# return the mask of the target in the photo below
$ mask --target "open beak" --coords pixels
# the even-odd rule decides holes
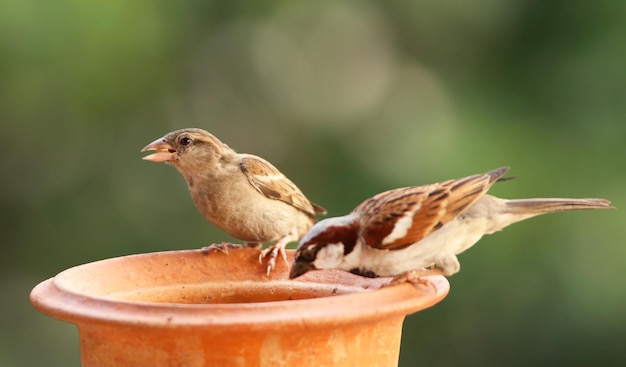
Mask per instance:
[[[162,138],[160,138],[144,147],[141,152],[152,150],[156,150],[156,153],[151,154],[142,158],[142,159],[154,162],[168,162],[172,160],[174,155],[178,152],[169,144]]]

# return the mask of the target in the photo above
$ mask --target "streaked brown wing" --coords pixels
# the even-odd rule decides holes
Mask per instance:
[[[314,217],[316,213],[325,213],[325,209],[310,202],[292,181],[287,178],[276,168],[270,163],[259,157],[248,155],[241,160],[240,165],[241,170],[246,176],[251,184],[261,193],[269,198],[279,200],[289,204]]]
[[[363,218],[370,218],[364,225],[362,236],[366,244],[374,248],[387,249],[400,249],[408,246],[420,240],[438,229],[465,210],[486,192],[492,184],[498,180],[508,169],[504,168],[486,173],[424,186],[400,188],[381,193],[366,201],[356,208],[355,212],[360,212]]]

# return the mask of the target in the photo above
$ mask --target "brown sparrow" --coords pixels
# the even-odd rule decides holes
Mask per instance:
[[[493,233],[519,221],[549,212],[585,209],[613,209],[608,200],[600,199],[571,199],[545,198],[508,200],[486,195],[487,190],[509,170],[507,166],[486,173],[424,186],[399,188],[381,193],[363,202],[348,215],[326,219],[319,222],[303,237],[298,247],[290,273],[290,278],[294,278],[314,269],[341,269],[369,277],[395,276],[391,283],[421,281],[420,276],[434,274],[453,275],[461,269],[456,256],[476,243],[483,235]]]
[[[263,242],[276,241],[274,245],[262,251],[259,258],[260,262],[268,255],[267,275],[275,267],[275,259],[279,253],[286,261],[285,247],[287,243],[299,240],[312,226],[318,213],[325,213],[325,209],[310,202],[296,186],[270,163],[259,157],[248,154],[239,154],[205,130],[194,128],[188,128],[169,133],[144,147],[141,151],[156,150],[156,152],[142,158],[154,162],[167,162],[176,168],[185,178],[192,198],[197,208],[207,220],[233,237],[245,241],[247,246],[260,247]],[[227,244],[213,245],[225,252]]]

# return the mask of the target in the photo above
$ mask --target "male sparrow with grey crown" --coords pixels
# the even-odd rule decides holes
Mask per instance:
[[[516,222],[546,213],[561,211],[588,209],[613,209],[608,200],[600,199],[566,199],[560,198],[504,199],[485,194],[493,184],[502,179],[509,167],[503,167],[485,173],[423,186],[399,188],[381,193],[365,201],[347,215],[321,220],[300,240],[290,272],[290,278],[295,278],[313,269],[340,269],[370,277],[395,277],[390,284],[405,282],[422,282],[421,276],[436,274],[450,276],[461,270],[457,255],[471,247],[484,235],[496,232]]]
[[[285,245],[292,241],[297,241],[313,226],[317,213],[322,214],[326,212],[324,208],[310,202],[292,181],[287,178],[269,162],[254,155],[237,153],[205,130],[194,128],[189,128],[171,132],[144,147],[141,151],[156,150],[156,152],[142,158],[154,162],[167,162],[176,168],[185,178],[192,198],[197,208],[207,220],[233,237],[246,242],[247,246],[259,248],[263,242],[276,241],[273,245],[261,252],[259,262],[268,255],[267,268],[268,277],[275,264],[276,259],[279,254],[286,262]],[[227,245],[223,244],[212,247],[227,252]]]

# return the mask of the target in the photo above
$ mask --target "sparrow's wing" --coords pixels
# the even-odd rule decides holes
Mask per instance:
[[[446,223],[461,213],[487,192],[490,186],[499,179],[509,169],[505,167],[486,173],[424,186],[400,188],[381,193],[366,201],[354,210],[363,218],[367,218],[366,222],[362,223],[363,230],[361,235],[365,243],[371,247],[390,250],[404,248],[416,242],[442,227]]]
[[[310,202],[292,181],[291,181],[269,162],[259,157],[247,155],[240,161],[240,167],[242,171],[246,176],[251,185],[268,198],[279,200],[289,204],[306,213],[314,217],[316,213],[326,213],[325,209]]]

